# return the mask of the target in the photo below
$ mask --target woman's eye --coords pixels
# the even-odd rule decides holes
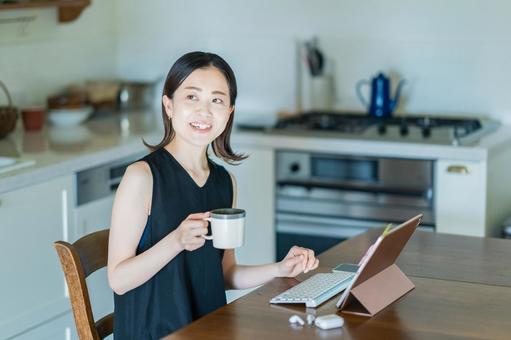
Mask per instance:
[[[193,100],[197,97],[194,95],[188,95],[187,94],[186,99]]]
[[[215,98],[213,101],[214,103],[221,104],[223,103],[223,100],[219,98]]]

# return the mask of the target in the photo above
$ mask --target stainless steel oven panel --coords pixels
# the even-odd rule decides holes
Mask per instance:
[[[353,203],[366,203],[384,205],[401,205],[418,207],[428,209],[432,207],[432,202],[428,195],[423,196],[410,196],[394,194],[354,191],[343,190],[324,188],[315,188],[308,189],[304,187],[296,185],[281,185],[277,190],[277,196],[284,198],[292,198],[318,200],[327,200],[336,201],[340,204]]]
[[[343,155],[300,152],[295,152],[279,151],[277,154],[277,182],[288,181],[294,181],[301,182],[305,185],[325,184],[340,185],[345,185],[347,184],[376,189],[378,188],[400,190],[426,191],[432,188],[433,174],[433,160],[415,160],[372,157],[355,157]],[[314,176],[312,172],[313,162],[318,159],[336,161],[334,160],[354,162],[361,161],[360,166],[353,165],[361,171],[368,171],[363,162],[376,162],[377,173],[375,175],[378,181],[354,179],[336,179],[325,177]]]
[[[356,221],[348,219],[310,216],[294,214],[278,213],[277,216],[277,224],[276,226],[277,232],[302,235],[321,236],[326,237],[347,239],[360,234],[370,228],[375,228],[384,226],[384,224],[380,222],[358,220]]]
[[[379,186],[401,189],[426,190],[432,187],[433,161],[431,160],[414,160],[381,158],[378,163]]]
[[[292,213],[309,214],[317,216],[326,216],[365,220],[383,221],[387,223],[392,222],[402,222],[420,213],[424,214],[423,220],[423,224],[434,225],[434,218],[432,210],[419,207],[400,205],[391,205],[389,204],[383,205],[364,203],[343,203],[333,200],[316,200],[292,198],[277,196],[276,209],[277,213],[283,212],[288,213]]]
[[[277,181],[284,180],[306,180],[311,178],[310,170],[310,154],[305,152],[284,152],[280,151],[282,152],[277,152]]]

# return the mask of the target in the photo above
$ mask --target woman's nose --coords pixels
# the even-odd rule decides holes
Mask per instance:
[[[199,101],[197,104],[196,108],[196,112],[206,114],[210,114],[210,107],[209,103],[203,101]]]

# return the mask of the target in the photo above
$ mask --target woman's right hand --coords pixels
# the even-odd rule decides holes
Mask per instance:
[[[205,244],[205,240],[202,236],[207,234],[208,230],[207,227],[208,223],[205,219],[211,216],[209,212],[204,213],[199,213],[191,214],[184,220],[181,223],[174,232],[176,235],[177,240],[182,250],[192,251],[197,249],[201,247]]]

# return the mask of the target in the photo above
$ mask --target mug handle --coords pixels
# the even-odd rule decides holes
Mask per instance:
[[[213,239],[213,235],[201,235],[204,239],[208,240],[212,240]],[[205,218],[202,220],[205,220],[209,222],[211,222],[212,218]]]

